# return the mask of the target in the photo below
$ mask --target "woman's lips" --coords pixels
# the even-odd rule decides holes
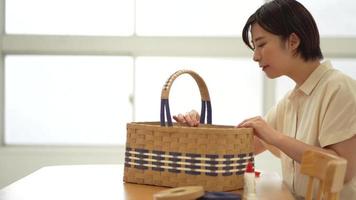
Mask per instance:
[[[268,67],[270,66],[268,65],[263,65],[265,66],[261,66],[261,67],[263,71]]]

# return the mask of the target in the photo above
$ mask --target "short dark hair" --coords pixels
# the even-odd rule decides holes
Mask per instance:
[[[295,33],[300,39],[300,44],[296,53],[301,55],[302,58],[306,61],[311,60],[322,59],[323,57],[320,47],[320,41],[318,28],[313,17],[307,9],[300,3],[294,0],[274,0],[264,4],[253,13],[248,19],[243,29],[242,34],[243,41],[249,48],[253,49],[249,39],[249,32],[252,25],[256,23],[260,25],[262,28],[271,33],[281,37],[282,41],[286,41],[290,34]]]

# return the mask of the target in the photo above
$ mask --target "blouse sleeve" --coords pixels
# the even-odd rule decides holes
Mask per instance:
[[[264,117],[264,118],[268,124],[274,128],[275,130],[276,128],[276,121],[277,105],[276,105],[272,107],[267,113]]]
[[[329,90],[330,91],[326,92],[324,99],[326,101],[322,103],[324,116],[321,117],[320,125],[319,140],[321,147],[324,147],[333,144],[341,142],[348,139],[352,137],[356,134],[356,81],[351,78],[337,84],[331,85]]]

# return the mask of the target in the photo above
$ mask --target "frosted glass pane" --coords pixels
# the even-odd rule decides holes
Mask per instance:
[[[6,33],[33,34],[49,34],[82,35],[129,35],[133,34],[134,26],[134,0],[54,0],[6,0]]]
[[[300,0],[301,3],[311,12],[315,19],[317,23],[321,36],[356,36],[356,24],[354,19],[356,18],[356,14],[355,10],[356,6],[356,0],[312,0],[314,1],[308,0]]]
[[[350,76],[354,79],[356,79],[356,59],[344,59],[338,58],[340,59],[331,59],[331,61],[334,67],[335,68],[345,73]]]
[[[181,35],[185,36],[189,35],[210,36],[218,35],[233,36],[240,36],[243,26],[248,18],[263,2],[263,0],[251,0],[247,1],[227,0],[168,0],[136,0],[136,4],[137,10],[136,15],[137,35]]]
[[[5,143],[10,144],[71,144],[88,145],[121,144],[125,143],[126,123],[132,120],[132,109],[128,98],[132,91],[133,76],[132,71],[133,60],[129,57],[71,56],[7,56],[5,60],[6,73],[5,88]]]
[[[356,59],[333,58],[332,58],[330,60],[334,68],[337,69],[350,76],[354,79],[356,79]],[[288,91],[294,88],[295,84],[290,78],[284,76],[277,79],[276,84],[276,99],[277,101],[281,99]]]
[[[213,123],[218,124],[223,124],[236,125],[247,117],[261,115],[262,111],[262,76],[256,64],[249,58],[241,59],[176,58],[172,58],[138,57],[136,65],[136,121],[159,121],[160,113],[160,103],[161,89],[169,76],[178,70],[183,69],[190,69],[195,71],[203,77],[209,89],[212,105],[213,119]],[[183,113],[195,109],[200,112],[201,106],[201,100],[199,91],[193,78],[185,74],[176,79],[171,89],[169,98],[171,111],[171,114]]]
[[[276,79],[276,94],[275,92],[276,98],[275,97],[276,103],[285,96],[285,95],[288,91],[293,89],[295,86],[295,82],[288,77],[284,76],[283,76]]]

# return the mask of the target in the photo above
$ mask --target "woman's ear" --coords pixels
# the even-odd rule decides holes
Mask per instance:
[[[295,51],[296,51],[300,44],[300,39],[298,35],[294,33],[291,33],[288,39],[288,46],[290,50]]]

